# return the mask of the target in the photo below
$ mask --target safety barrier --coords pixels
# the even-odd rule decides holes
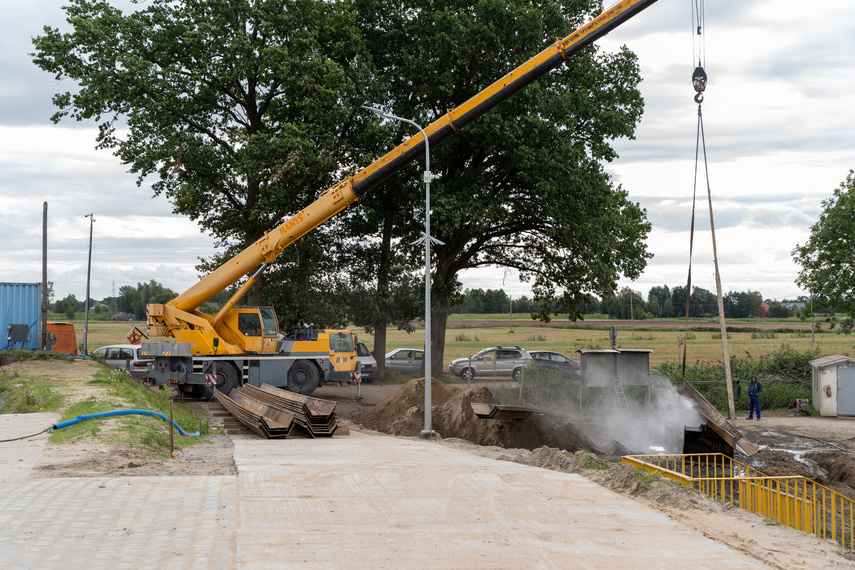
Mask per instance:
[[[749,510],[769,519],[823,539],[830,539],[851,550],[855,550],[855,501],[809,479],[801,476],[768,476],[747,465],[721,454],[676,454],[672,455],[635,455],[621,457],[623,462],[686,485],[723,503]]]

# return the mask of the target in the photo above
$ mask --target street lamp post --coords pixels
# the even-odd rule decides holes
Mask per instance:
[[[94,218],[94,214],[91,213],[84,216],[90,218],[90,234],[89,251],[87,275],[86,298],[84,312],[83,351],[84,355],[88,355],[87,333],[88,333],[89,300],[90,292],[91,263],[92,251],[92,242]]]
[[[420,434],[422,438],[431,438],[437,435],[431,427],[431,350],[430,337],[431,309],[430,292],[431,288],[430,269],[430,248],[431,240],[443,246],[443,243],[430,237],[430,183],[432,176],[430,170],[429,141],[425,132],[418,124],[410,120],[390,114],[378,109],[365,106],[363,108],[383,118],[391,119],[412,125],[424,136],[426,163],[423,179],[426,187],[425,233],[423,238],[425,246],[425,348],[424,355],[425,377],[425,428]]]

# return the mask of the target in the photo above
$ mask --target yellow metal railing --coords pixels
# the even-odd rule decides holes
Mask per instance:
[[[809,479],[799,476],[777,477],[768,476],[749,466],[721,454],[677,454],[673,455],[640,455],[624,456],[621,461],[660,475],[693,488],[715,499],[756,513],[764,517],[823,539],[831,539],[851,550],[855,550],[855,501]]]

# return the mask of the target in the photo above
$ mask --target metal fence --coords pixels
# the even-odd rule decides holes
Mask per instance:
[[[754,512],[764,517],[823,539],[830,539],[851,550],[855,550],[855,501],[807,478],[800,476],[768,476],[749,466],[721,454],[677,454],[673,455],[640,455],[624,456],[621,461],[686,485],[724,503]]]

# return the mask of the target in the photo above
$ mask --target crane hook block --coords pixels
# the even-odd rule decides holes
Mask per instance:
[[[694,88],[697,93],[701,93],[705,90],[707,83],[707,75],[703,67],[699,66],[694,70],[692,77],[692,83]]]

